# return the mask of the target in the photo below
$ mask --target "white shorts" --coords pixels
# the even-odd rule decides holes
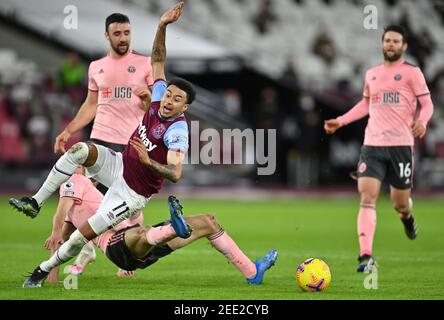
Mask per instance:
[[[109,229],[117,225],[130,217],[146,206],[150,198],[147,198],[137,193],[129,187],[123,177],[123,167],[122,154],[100,145],[94,144],[98,151],[98,159],[94,165],[86,169],[86,173],[87,177],[92,178],[109,188],[102,201],[95,215],[88,219],[89,224],[96,234],[99,235]]]

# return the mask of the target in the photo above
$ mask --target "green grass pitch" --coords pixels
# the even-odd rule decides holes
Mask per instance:
[[[61,286],[46,284],[40,289],[26,290],[21,288],[25,275],[44,259],[48,257],[48,253],[43,247],[43,243],[50,232],[52,214],[55,210],[56,200],[48,202],[37,219],[32,220],[10,209],[6,197],[1,199],[0,248],[0,299],[218,299],[427,299],[444,299],[444,236],[444,217],[443,212],[444,200],[434,199],[415,199],[415,215],[420,228],[419,237],[414,241],[408,240],[404,234],[402,225],[391,207],[388,198],[381,198],[378,205],[378,222],[374,247],[374,253],[379,265],[377,290],[365,289],[363,283],[365,275],[355,273],[358,251],[356,228],[358,198],[298,198],[286,200],[237,201],[182,199],[185,215],[209,212],[215,213],[220,223],[250,258],[255,259],[273,247],[279,250],[279,257],[275,266],[267,272],[263,286],[249,286],[241,274],[203,239],[163,259],[148,269],[137,271],[134,279],[122,279],[115,276],[117,268],[97,249],[98,258],[83,275],[78,278],[78,290],[66,290]],[[323,259],[329,264],[332,274],[332,281],[329,289],[321,293],[304,293],[296,286],[295,271],[298,264],[311,256]],[[154,197],[145,211],[145,224],[155,223],[168,218],[166,198]]]

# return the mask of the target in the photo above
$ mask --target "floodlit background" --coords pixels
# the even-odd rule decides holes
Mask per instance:
[[[228,186],[302,189],[324,187],[354,187],[354,182],[348,175],[355,169],[366,123],[365,119],[342,129],[333,137],[326,137],[322,129],[323,120],[338,116],[353,106],[361,97],[364,72],[369,67],[381,63],[380,37],[384,26],[390,23],[400,23],[409,32],[409,49],[405,59],[420,66],[426,76],[435,106],[435,113],[425,139],[416,144],[415,186],[425,191],[444,187],[444,128],[441,120],[444,101],[444,6],[442,1],[276,0],[192,0],[187,2],[183,18],[167,31],[168,71],[191,80],[198,86],[199,96],[189,115],[189,120],[200,120],[200,129],[214,128],[220,131],[232,128],[277,129],[276,172],[271,176],[258,176],[254,165],[188,165],[181,186]],[[56,158],[51,150],[55,137],[74,116],[86,96],[87,70],[89,62],[102,56],[109,50],[104,34],[104,19],[112,12],[122,12],[130,17],[132,28],[132,49],[149,55],[159,15],[175,2],[170,0],[93,0],[89,1],[3,0],[0,5],[0,172],[2,190],[35,190]],[[363,12],[368,4],[367,11],[377,9],[377,30],[364,28],[364,19],[370,15]],[[64,24],[73,10],[73,5],[77,14],[77,29],[67,29]],[[244,144],[243,148],[227,150],[232,153],[252,154],[254,146]],[[72,138],[71,143],[90,137],[88,129]],[[195,133],[193,144],[200,137]],[[200,147],[211,142],[201,141]]]

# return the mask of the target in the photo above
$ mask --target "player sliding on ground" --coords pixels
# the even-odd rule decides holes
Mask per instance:
[[[156,240],[151,239],[150,226],[141,226],[133,220],[127,219],[114,228],[108,230],[93,240],[94,244],[101,249],[114,264],[130,273],[136,269],[143,269],[154,263],[159,259],[178,249],[190,244],[198,239],[206,237],[214,247],[220,252],[240,271],[250,284],[261,284],[265,273],[275,262],[277,258],[277,250],[270,250],[263,259],[254,263],[246,256],[232,239],[221,227],[213,214],[204,214],[185,218],[186,222],[190,225],[193,231],[191,236],[186,239],[176,237],[168,241],[156,243]],[[68,204],[69,210],[58,210],[54,218],[54,227],[62,232],[54,239],[67,240],[72,233],[95,213],[103,196],[83,174],[79,169],[60,189],[61,200]],[[157,228],[168,228],[175,217],[182,216],[182,208],[178,200],[171,196],[168,201],[171,216],[171,220],[153,226]],[[53,279],[52,283],[57,283],[58,272],[51,272]],[[90,255],[85,254],[85,261],[90,260],[94,251],[90,251]],[[43,280],[37,283],[33,283],[32,287],[38,287],[42,285]]]
[[[333,134],[341,127],[369,115],[368,123],[366,128],[364,144],[361,149],[361,154],[358,166],[358,190],[360,194],[360,208],[358,218],[358,232],[360,248],[359,264],[357,268],[357,272],[364,272],[371,271],[376,264],[373,254],[373,242],[376,226],[376,203],[383,180],[387,180],[390,185],[390,193],[394,208],[398,212],[408,238],[414,240],[417,236],[417,229],[412,212],[413,201],[410,197],[411,193],[413,174],[413,150],[415,138],[423,138],[426,132],[427,124],[433,114],[433,106],[429,91],[424,76],[419,68],[403,60],[402,55],[407,49],[406,35],[402,27],[396,26],[390,26],[385,28],[382,40],[384,63],[370,69],[366,72],[363,95],[363,99],[347,113],[335,119],[326,120],[324,128],[327,134]],[[417,107],[418,100],[421,106],[418,111]]]
[[[144,216],[140,215],[135,219],[128,219],[94,239],[93,241],[104,253],[112,255],[116,259],[115,264],[122,266],[120,274],[130,276],[135,268],[144,268],[155,262],[159,258],[164,256],[200,238],[207,237],[213,246],[227,257],[241,272],[247,279],[248,283],[255,284],[260,284],[266,270],[274,264],[277,258],[277,253],[274,249],[268,253],[262,261],[251,262],[243,253],[236,244],[220,226],[212,214],[184,218],[193,228],[192,236],[185,240],[176,238],[164,244],[158,244],[149,252],[151,246],[147,239],[149,226],[141,227]],[[85,177],[83,167],[79,167],[69,180],[60,187],[60,201],[54,219],[52,234],[45,243],[45,247],[50,248],[66,241],[73,232],[93,215],[97,211],[103,196],[94,186],[90,179]],[[75,273],[83,272],[88,262],[95,259],[95,252],[92,246],[86,250],[82,250],[81,258],[75,269]],[[58,283],[58,269],[54,268],[48,277],[48,282]],[[177,201],[171,198],[169,202],[171,214],[175,215]],[[110,238],[120,238],[121,242],[115,242],[111,247],[109,242]],[[169,222],[156,225],[155,227],[167,224]]]
[[[184,3],[180,2],[161,17],[153,45],[151,61],[155,82],[152,95],[152,102],[138,128],[134,132],[123,154],[115,152],[105,147],[90,143],[77,143],[57,161],[40,190],[31,198],[11,199],[9,204],[32,218],[37,216],[41,206],[74,172],[79,165],[86,167],[87,175],[109,188],[96,213],[71,234],[70,238],[60,247],[50,259],[41,263],[24,283],[24,287],[31,287],[39,284],[53,268],[69,260],[80,252],[84,244],[130,217],[147,204],[152,194],[157,193],[161,188],[164,177],[176,183],[181,178],[183,158],[188,148],[188,128],[183,114],[195,98],[195,91],[191,84],[181,79],[173,79],[167,84],[165,80],[164,68],[166,57],[165,38],[167,25],[176,21],[182,13]],[[177,235],[183,238],[189,237],[192,231],[180,215],[172,218],[172,224],[165,227],[153,227],[148,230],[150,243],[154,245]]]
[[[206,237],[215,249],[222,253],[242,274],[246,279],[248,284],[261,284],[266,271],[275,264],[279,253],[274,249],[269,251],[262,260],[257,260],[253,263],[242,251],[238,246],[219,224],[214,215],[209,213],[201,215],[186,217],[185,220],[191,227],[193,231],[190,237],[186,239],[176,237],[169,241],[157,244],[153,246],[147,239],[147,235],[150,227],[144,226],[133,226],[126,229],[115,232],[110,238],[106,249],[101,248],[112,262],[122,269],[131,271],[137,269],[142,269],[147,267],[154,263],[159,259],[169,254],[174,251],[184,247],[196,240]],[[168,201],[171,214],[173,216],[181,214],[182,207],[175,197],[170,196]],[[168,222],[156,225],[162,227],[168,227]]]

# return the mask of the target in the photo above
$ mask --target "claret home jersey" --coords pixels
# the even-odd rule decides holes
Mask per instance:
[[[145,107],[143,101],[135,94],[133,90],[141,88],[147,88],[152,85],[153,81],[151,69],[151,61],[150,57],[139,54],[131,50],[124,56],[118,59],[114,58],[108,54],[104,58],[94,61],[90,65],[88,75],[88,89],[98,93],[98,106],[91,134],[91,138],[117,144],[127,144],[131,134],[142,118],[145,112]]]
[[[430,94],[424,76],[419,68],[404,61],[400,60],[399,62],[389,67],[382,64],[370,69],[366,72],[363,96],[369,99],[369,118],[367,127],[365,133],[365,138],[364,145],[373,146],[413,146],[414,142],[411,126],[414,121],[417,110],[417,98],[420,96]]]
[[[163,80],[156,80],[153,87],[152,98],[152,102],[139,125],[132,135],[131,139],[137,137],[141,139],[146,146],[150,159],[154,160],[162,164],[167,164],[167,154],[169,150],[185,153],[188,151],[188,126],[184,115],[181,114],[174,118],[164,118],[159,114],[160,102],[167,88],[167,83]],[[124,169],[123,176],[129,187],[139,194],[148,197],[153,193],[157,193],[160,189],[164,178],[141,163],[135,148],[128,144],[123,153],[123,159]]]

